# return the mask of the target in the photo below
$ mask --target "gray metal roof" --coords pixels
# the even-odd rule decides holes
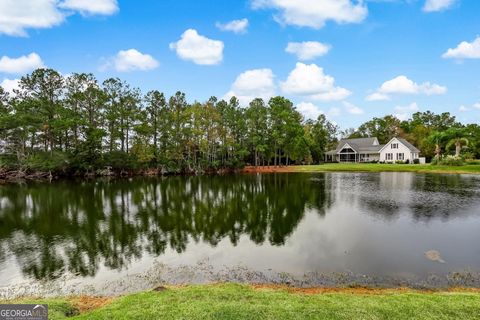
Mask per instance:
[[[340,141],[338,145],[337,146],[336,152],[339,152],[343,147],[346,144],[350,145],[357,153],[378,153],[379,151],[383,146],[378,144],[378,140],[375,136],[370,138],[345,139],[344,139]]]
[[[406,147],[410,149],[410,151],[416,153],[420,153],[420,150],[413,145],[405,139],[401,138],[398,138],[396,139],[403,143]]]

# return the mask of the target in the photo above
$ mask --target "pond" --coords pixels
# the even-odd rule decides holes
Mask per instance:
[[[189,177],[137,178],[118,180],[66,181],[0,186],[0,298],[24,294],[90,293],[107,294],[138,291],[164,283],[199,283],[217,281],[267,282],[303,286],[331,286],[354,285],[430,287],[458,285],[480,287],[480,176],[402,173],[319,173],[263,174]]]

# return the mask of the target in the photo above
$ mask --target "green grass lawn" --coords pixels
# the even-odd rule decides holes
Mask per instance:
[[[115,299],[109,304],[93,311],[74,316],[68,319],[465,319],[480,319],[480,294],[464,292],[424,293],[404,291],[381,291],[374,294],[343,292],[316,294],[293,293],[284,289],[254,289],[248,285],[223,284],[198,286],[172,287],[160,292],[152,291],[129,295]],[[75,307],[66,299],[54,299],[50,300],[20,300],[26,303],[49,303],[50,319],[66,319],[68,314],[75,314]]]
[[[420,172],[443,173],[467,173],[480,174],[480,165],[449,166],[432,165],[428,164],[421,165],[409,164],[386,164],[364,163],[329,163],[329,164],[305,166],[298,166],[292,167],[294,171],[305,172],[329,172],[334,171],[357,172]]]

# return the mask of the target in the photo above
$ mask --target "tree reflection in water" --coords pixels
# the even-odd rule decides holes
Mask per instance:
[[[103,265],[111,270],[126,270],[132,262],[147,256],[160,257],[170,249],[182,254],[190,243],[206,243],[215,247],[225,238],[235,247],[242,238],[250,238],[250,246],[262,245],[283,246],[292,235],[308,211],[321,216],[328,212],[334,214],[335,218],[321,220],[328,225],[332,243],[342,243],[342,239],[349,239],[344,230],[368,228],[371,216],[386,223],[375,225],[375,231],[384,232],[383,225],[397,231],[410,232],[409,225],[395,224],[400,216],[408,217],[412,222],[426,224],[439,219],[445,221],[478,213],[477,207],[480,203],[480,180],[478,176],[398,173],[320,173],[316,174],[283,174],[148,178],[139,178],[123,180],[65,181],[48,184],[10,185],[0,186],[0,271],[20,267],[25,277],[39,280],[56,278],[69,273],[79,276],[95,276]],[[312,235],[297,233],[302,244],[313,253],[318,245],[311,238],[323,229],[318,225],[309,229]],[[390,251],[406,252],[400,243],[384,240]],[[409,261],[412,270],[423,265],[413,257],[404,256],[404,261]],[[421,242],[423,238],[422,229],[411,234]],[[365,267],[364,256],[359,258],[357,268]],[[444,230],[446,238],[456,228]],[[297,251],[295,257],[301,258],[304,251]],[[353,225],[355,221],[364,221],[363,225]],[[334,220],[342,215],[347,219]],[[368,244],[369,236],[362,241]]]
[[[316,175],[314,179],[309,174],[283,174],[278,175],[250,175],[152,178],[139,178],[124,180],[65,181],[49,184],[9,185],[0,187],[0,267],[6,260],[7,255],[13,255],[25,276],[40,280],[57,278],[67,271],[80,276],[94,276],[102,264],[111,269],[120,270],[145,254],[160,256],[168,247],[180,253],[186,249],[189,241],[206,242],[215,247],[222,239],[228,238],[235,246],[242,235],[247,235],[256,245],[266,242],[281,247],[296,228],[308,208],[314,209],[321,215],[331,203],[329,181],[324,175]]]

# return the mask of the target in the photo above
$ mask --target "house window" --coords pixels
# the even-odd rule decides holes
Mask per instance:
[[[399,148],[399,144],[397,143],[392,143],[391,145],[391,149],[398,149]]]
[[[397,153],[396,156],[397,160],[402,161],[404,160],[404,153]]]
[[[386,160],[389,161],[393,161],[393,153],[387,153],[386,156]]]

